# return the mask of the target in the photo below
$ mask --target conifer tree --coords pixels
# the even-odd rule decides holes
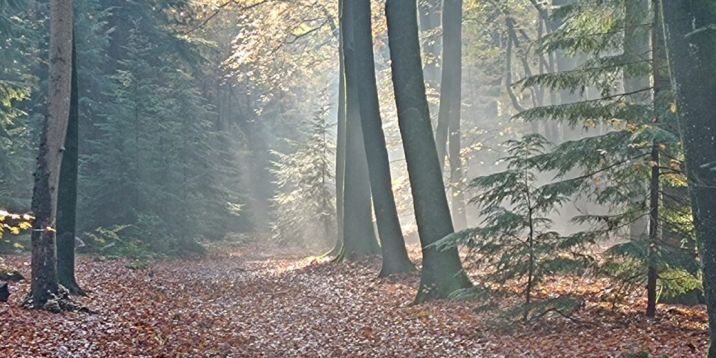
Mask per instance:
[[[334,190],[332,170],[335,149],[329,137],[329,127],[326,122],[327,108],[321,108],[305,126],[304,137],[299,141],[290,141],[291,147],[289,153],[274,152],[275,158],[272,171],[277,179],[277,193],[274,198],[275,216],[273,227],[274,238],[283,244],[322,244],[323,248],[330,243],[330,239],[336,235],[335,205],[333,200]]]
[[[566,315],[578,306],[578,302],[568,297],[560,296],[553,299],[537,299],[534,294],[542,281],[549,276],[579,272],[594,259],[579,252],[589,245],[589,240],[579,236],[565,237],[551,230],[552,221],[548,218],[570,199],[570,188],[559,183],[542,185],[537,184],[539,171],[532,163],[533,158],[543,153],[549,143],[539,134],[530,134],[519,140],[511,140],[507,142],[506,170],[490,175],[476,178],[469,184],[478,194],[470,201],[480,207],[484,220],[481,226],[465,230],[442,239],[434,246],[445,249],[468,245],[472,251],[468,262],[486,274],[481,275],[482,283],[473,289],[464,290],[460,295],[476,295],[482,297],[487,306],[493,307],[494,302],[505,296],[505,292],[491,288],[495,283],[502,286],[510,282],[518,282],[524,287],[521,291],[523,303],[507,312],[507,318],[517,314],[527,321],[530,317],[539,316],[550,310],[557,310]]]
[[[659,212],[661,197],[666,195],[662,181],[677,186],[684,182],[680,167],[681,149],[668,107],[669,92],[664,90],[661,72],[663,52],[648,48],[634,49],[629,39],[624,45],[624,35],[642,38],[638,44],[647,43],[654,23],[651,16],[636,15],[650,12],[642,3],[630,3],[628,8],[620,1],[598,3],[577,2],[561,10],[564,25],[545,39],[543,50],[548,52],[561,50],[588,55],[590,59],[571,70],[528,77],[522,84],[526,86],[543,86],[556,90],[584,93],[588,87],[595,87],[600,93],[598,98],[528,109],[516,116],[531,121],[545,118],[572,126],[587,128],[601,127],[608,128],[607,132],[561,143],[550,152],[536,157],[533,163],[542,170],[556,172],[558,182],[572,187],[572,195],[610,209],[610,214],[582,213],[572,220],[585,229],[577,234],[596,241],[616,235],[640,231],[644,235],[632,235],[629,240],[615,245],[607,251],[609,262],[605,270],[636,287],[648,282],[650,300],[648,315],[653,315],[656,299],[657,283],[665,287],[666,280],[654,283],[660,274],[684,277],[689,281],[698,274],[691,269],[694,240],[686,232],[669,223],[683,216],[683,203]],[[635,222],[650,222],[652,230],[648,234],[642,229],[633,229]],[[674,227],[667,237],[659,237],[662,227]],[[624,78],[624,87],[613,81],[614,75]],[[597,36],[590,29],[596,27],[606,29]],[[623,26],[629,16],[630,26]],[[653,93],[659,87],[658,95]]]

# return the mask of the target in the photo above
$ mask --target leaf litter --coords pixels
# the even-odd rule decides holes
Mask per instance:
[[[604,287],[600,281],[587,282],[586,307],[578,312],[576,320],[548,317],[529,323],[515,323],[510,331],[491,328],[482,315],[474,312],[475,302],[438,301],[420,305],[411,305],[419,280],[418,273],[378,280],[379,261],[372,259],[340,264],[324,259],[282,254],[276,256],[258,255],[260,248],[250,247],[227,254],[215,254],[201,259],[156,261],[141,271],[129,269],[126,260],[99,261],[89,257],[80,257],[77,277],[91,295],[75,299],[96,313],[69,313],[58,314],[22,309],[20,303],[29,290],[29,280],[12,285],[13,294],[8,304],[0,304],[0,357],[395,357],[621,357],[640,352],[673,357],[704,356],[708,346],[707,318],[704,307],[659,306],[660,316],[652,322],[642,316],[643,302],[613,306],[596,295]],[[10,256],[5,262],[30,278],[28,256]],[[574,285],[570,282],[555,283],[545,289],[559,290],[561,285]]]

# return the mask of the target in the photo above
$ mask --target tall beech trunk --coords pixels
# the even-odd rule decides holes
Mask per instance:
[[[439,92],[441,75],[440,68],[441,59],[439,53],[441,45],[442,37],[439,32],[440,28],[440,14],[442,0],[424,0],[419,2],[419,29],[424,46],[422,47],[424,80],[429,94],[433,94]],[[431,113],[438,113],[438,108],[436,105],[436,101],[429,101],[429,106]],[[437,118],[431,118],[431,121],[437,122]],[[434,127],[437,124],[433,123]]]
[[[336,245],[327,255],[338,255],[341,251],[343,243],[344,223],[344,180],[346,157],[346,109],[345,76],[343,46],[343,31],[342,26],[339,26],[339,85],[337,119],[336,161],[336,173],[335,177],[336,185],[336,212],[337,234]],[[339,11],[342,11],[343,5],[343,0],[339,0]]]
[[[443,168],[447,152],[447,145],[449,134],[452,130],[451,126],[455,120],[460,121],[462,60],[462,0],[443,0],[442,21],[443,36],[442,47],[442,66],[440,90],[440,98],[437,129],[435,133],[438,157]]]
[[[371,192],[365,148],[361,124],[359,101],[356,83],[352,83],[346,78],[345,84],[346,88],[346,154],[344,174],[343,222],[344,226],[342,250],[338,258],[339,261],[350,260],[363,256],[376,254],[380,252],[372,221],[371,206]],[[350,16],[341,16],[341,26],[344,38],[353,32],[354,19]],[[352,6],[346,0],[343,4],[344,9]],[[344,52],[344,69],[346,56]]]
[[[72,66],[71,62],[72,50],[73,5],[71,0],[52,0],[50,4],[49,95],[48,111],[40,146],[36,169],[32,203],[32,210],[35,215],[35,220],[31,237],[32,247],[32,272],[31,293],[32,303],[35,308],[42,308],[51,296],[58,291],[55,250],[55,222],[60,168],[64,149],[64,143],[70,112]]]
[[[386,10],[393,82],[400,128],[414,203],[415,215],[423,253],[423,266],[419,291],[416,298],[417,302],[446,297],[456,290],[470,287],[471,283],[463,269],[456,248],[440,251],[429,245],[454,232],[444,186],[443,179],[432,130],[423,77],[418,34],[416,2],[411,0],[386,0]]]
[[[457,231],[466,228],[467,224],[463,191],[463,178],[461,154],[461,122],[462,76],[462,0],[445,0],[443,7],[443,70],[441,90],[440,118],[443,114],[443,100],[445,98],[447,110],[445,114],[449,129],[448,146],[448,154],[450,166],[450,182],[453,223]],[[444,161],[444,155],[440,155],[440,146],[438,146],[439,159]]]
[[[357,91],[357,95],[360,115],[358,119],[361,124],[367,160],[374,209],[382,251],[383,261],[381,276],[411,271],[415,268],[408,256],[394,198],[388,153],[381,121],[374,62],[370,0],[351,0],[343,5],[343,17],[352,19],[353,32],[344,34],[343,45],[345,58],[346,80],[349,96],[353,96],[353,91]]]
[[[657,264],[657,254],[656,250],[662,241],[662,224],[660,216],[660,207],[662,203],[661,190],[662,192],[660,161],[660,151],[661,143],[653,140],[650,161],[658,165],[652,165],[649,189],[650,194],[649,207],[649,250],[647,264],[647,301],[646,316],[652,318],[656,316],[658,269]],[[670,91],[664,39],[658,0],[650,0],[653,16],[651,34],[651,55],[653,103],[655,114],[654,123],[662,122],[660,117],[669,105],[662,100],[664,91]],[[648,12],[649,3],[644,6]]]
[[[716,92],[716,39],[713,35],[713,25],[716,21],[716,8],[711,1],[686,1],[660,0],[661,11],[665,32],[666,45],[673,88],[676,96],[676,107],[679,118],[679,126],[686,156],[686,167],[691,195],[696,236],[700,245],[703,270],[703,281],[710,327],[710,348],[707,357],[716,357],[716,176],[714,170],[716,162],[716,102],[713,97]]]
[[[72,54],[71,95],[69,120],[65,140],[65,149],[60,172],[57,209],[57,270],[58,282],[66,288],[73,294],[85,294],[77,282],[75,276],[75,248],[77,193],[78,163],[78,144],[79,110],[76,46],[73,38]]]

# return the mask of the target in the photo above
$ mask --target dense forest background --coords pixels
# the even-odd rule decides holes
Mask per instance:
[[[267,240],[312,248],[315,254],[332,247],[336,235],[335,168],[338,102],[338,10],[336,2],[304,1],[281,3],[248,2],[234,5],[209,1],[133,2],[78,0],[75,25],[79,87],[79,163],[78,233],[92,248],[181,255],[201,252],[200,243],[229,239]],[[550,6],[529,1],[465,2],[463,11],[461,88],[457,129],[442,125],[441,97],[445,102],[455,95],[440,93],[441,80],[449,80],[442,65],[443,34],[440,1],[426,1],[419,7],[425,78],[439,150],[447,157],[445,175],[456,227],[462,229],[482,223],[479,208],[464,205],[474,191],[470,179],[505,170],[533,170],[532,189],[549,183],[554,196],[544,199],[542,216],[551,223],[544,231],[570,237],[574,245],[597,242],[620,257],[646,262],[647,257],[682,257],[659,267],[696,281],[696,263],[688,258],[695,250],[681,171],[682,157],[667,91],[651,94],[651,72],[665,71],[650,60],[650,27],[655,25],[647,2],[580,2]],[[3,4],[2,144],[0,201],[12,212],[29,212],[34,159],[46,101],[47,2],[18,0]],[[377,80],[398,210],[407,236],[417,236],[408,180],[393,101],[385,23],[378,3],[373,7]],[[665,238],[648,238],[649,186],[652,167],[664,173],[655,187],[666,206],[654,219]],[[526,168],[502,159],[514,149],[509,142],[531,133],[542,135]],[[504,181],[499,187],[505,192],[488,200],[501,200],[518,189]],[[657,244],[661,247],[652,256],[646,246]]]
[[[264,240],[304,247],[319,253],[334,245],[336,230],[336,165],[339,21],[338,3],[317,1],[224,3],[208,1],[117,2],[106,0],[77,0],[75,25],[79,87],[79,147],[78,236],[95,250],[182,255],[202,252],[201,243],[224,240]],[[680,148],[667,91],[651,94],[652,73],[666,70],[651,61],[650,27],[656,26],[648,2],[577,2],[547,5],[528,1],[464,2],[459,94],[441,92],[441,81],[451,80],[443,59],[443,41],[455,41],[443,34],[441,2],[420,3],[420,21],[425,77],[439,152],[446,157],[445,179],[457,230],[479,225],[488,213],[464,202],[479,189],[471,179],[501,171],[530,170],[532,190],[552,190],[537,215],[550,222],[540,230],[570,239],[567,251],[589,242],[610,250],[618,262],[617,275],[638,284],[642,276],[634,272],[650,266],[690,287],[698,281],[689,216]],[[3,69],[1,202],[12,212],[29,212],[33,166],[46,101],[48,10],[47,2],[15,0],[2,5]],[[406,237],[417,237],[409,184],[394,107],[385,24],[379,3],[373,6],[377,82],[398,210]],[[509,142],[531,133],[543,136],[530,153],[529,165],[502,159],[514,149]],[[663,238],[648,237],[649,190],[657,190],[665,206],[654,218]],[[511,182],[492,183],[504,193],[476,200],[488,205],[520,191]],[[458,96],[457,128],[440,123],[452,97]],[[498,236],[505,227],[518,233],[523,227],[493,221],[493,231],[466,235]],[[649,186],[652,167],[663,173],[655,188]],[[2,245],[23,245],[22,240],[4,240]],[[645,267],[636,262],[655,261]],[[657,264],[656,256],[668,261]],[[544,253],[555,250],[547,244]]]
[[[569,318],[586,305],[577,288],[553,290],[554,281],[566,276],[609,283],[599,298],[616,305],[641,297],[645,317],[657,317],[657,303],[697,305],[707,302],[702,259],[692,208],[703,205],[698,189],[708,191],[714,173],[687,173],[686,153],[708,143],[706,136],[690,143],[681,120],[692,112],[673,84],[683,75],[673,66],[682,59],[670,40],[669,16],[660,1],[642,0],[420,0],[416,15],[421,56],[411,63],[409,43],[390,21],[410,27],[405,2],[304,0],[286,1],[262,0],[74,0],[74,48],[78,96],[76,242],[79,250],[105,257],[129,257],[142,262],[156,258],[199,257],[219,246],[252,244],[284,248],[345,262],[382,254],[380,276],[415,271],[414,249],[422,255],[421,278],[416,303],[438,298],[469,298],[480,302],[479,310],[495,310],[494,322],[530,321],[554,314]],[[31,212],[35,166],[48,108],[50,10],[49,1],[11,0],[0,2],[0,210],[0,215]],[[0,252],[17,253],[30,247],[29,235],[0,236]],[[430,124],[428,141],[416,124],[423,116]],[[421,108],[424,96],[427,111],[406,114],[406,108]],[[1,231],[19,235],[20,227],[6,225]],[[698,170],[711,170],[706,153]],[[430,163],[435,150],[439,163]],[[408,70],[415,63],[422,71]]]

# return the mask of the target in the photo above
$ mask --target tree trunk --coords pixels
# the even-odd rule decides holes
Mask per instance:
[[[659,159],[660,155],[658,143],[654,142],[652,146],[651,157],[652,165],[650,183],[650,199],[649,222],[649,234],[647,262],[647,301],[646,316],[653,319],[656,315],[657,293],[657,285],[658,273],[655,261],[657,253],[657,247],[659,244],[659,213],[660,191],[660,174]]]
[[[31,293],[32,303],[35,308],[42,308],[51,296],[58,291],[55,251],[55,223],[59,175],[64,149],[64,143],[70,112],[71,84],[71,71],[73,12],[72,0],[52,0],[50,4],[50,24],[49,97],[48,112],[39,151],[32,203],[32,211],[36,215],[31,238],[32,244],[32,272]]]
[[[449,99],[447,106],[449,106],[447,113],[449,127],[448,152],[450,167],[450,184],[453,221],[456,230],[466,229],[467,222],[463,192],[463,177],[461,153],[461,126],[462,68],[462,0],[445,0],[443,7],[443,59],[444,63],[443,72],[443,81],[441,87],[441,111],[443,107],[442,98]],[[441,161],[445,157],[438,154]]]
[[[58,282],[73,294],[85,294],[79,286],[75,277],[75,248],[77,193],[78,163],[78,133],[79,111],[78,94],[77,63],[75,43],[73,39],[72,55],[71,96],[70,113],[65,141],[65,150],[61,167],[58,193],[57,224],[57,270]]]
[[[658,256],[657,249],[662,243],[662,224],[660,216],[661,194],[660,143],[655,140],[652,144],[651,159],[652,164],[650,184],[649,237],[649,248],[647,274],[647,301],[646,316],[652,318],[656,316],[658,270],[656,261]],[[651,0],[653,23],[651,31],[651,58],[653,94],[652,98],[654,107],[655,123],[661,123],[660,115],[669,106],[661,100],[663,91],[669,90],[669,80],[666,74],[666,55],[661,19],[659,11],[658,0]],[[647,12],[649,4],[644,4],[644,8]]]
[[[624,55],[626,63],[633,63],[639,61],[647,61],[650,52],[648,27],[644,24],[649,12],[649,0],[632,0],[625,2],[625,18]],[[649,217],[641,215],[629,225],[629,232],[630,240],[636,242],[645,242],[648,238]],[[634,93],[649,87],[649,78],[645,75],[635,75],[624,70],[624,93]],[[646,181],[631,182],[631,196],[629,205],[644,208],[648,190]],[[648,90],[628,97],[629,102],[644,104],[650,100]],[[651,297],[651,292],[646,295]]]
[[[377,254],[379,249],[372,221],[371,206],[371,191],[368,172],[368,167],[361,124],[359,102],[356,83],[350,83],[346,77],[346,155],[344,181],[343,217],[344,222],[343,245],[338,260],[350,260],[363,256]],[[354,18],[341,16],[341,24],[344,38],[353,32]],[[343,7],[345,8],[349,6],[348,2],[344,2]],[[346,56],[344,52],[344,68]]]
[[[435,137],[441,168],[443,168],[447,149],[448,136],[452,129],[452,125],[457,116],[458,123],[460,119],[462,60],[462,0],[443,0],[442,21],[443,37],[442,48],[442,68],[440,88],[440,98],[438,120]]]
[[[343,243],[344,227],[344,180],[346,157],[346,109],[345,76],[343,46],[343,31],[342,26],[339,26],[339,88],[338,99],[337,122],[336,159],[336,173],[335,177],[336,183],[336,211],[337,237],[336,244],[332,250],[327,255],[338,255],[341,251]],[[342,11],[344,0],[339,0],[339,11]]]
[[[424,78],[428,93],[431,94],[438,93],[440,86],[440,66],[441,60],[439,51],[441,46],[442,37],[439,32],[440,28],[440,13],[442,0],[419,0],[419,30],[424,44],[423,51]],[[438,111],[435,101],[429,101],[429,106],[431,113],[437,113]],[[431,118],[431,122],[438,120],[435,118]],[[432,97],[429,94],[428,99]]]
[[[714,163],[716,163],[716,102],[713,97],[716,92],[716,41],[711,28],[716,21],[716,9],[710,1],[681,1],[663,0],[660,2],[673,89],[676,95],[676,107],[679,117],[679,125],[686,156],[686,166],[693,211],[696,236],[700,244],[703,269],[703,281],[709,319],[711,345],[707,357],[716,357],[716,175],[714,175]]]
[[[353,96],[352,90],[357,91],[361,125],[366,153],[374,209],[382,251],[383,261],[381,276],[386,276],[396,273],[412,271],[416,268],[409,259],[405,245],[394,198],[388,153],[381,121],[374,63],[371,16],[370,0],[352,0],[344,5],[342,16],[353,19],[353,34],[345,34],[343,47],[345,56],[346,79],[349,96]]]
[[[416,302],[445,297],[456,290],[471,287],[470,282],[462,267],[456,248],[440,251],[429,245],[454,232],[431,125],[423,78],[418,35],[416,2],[403,0],[386,0],[386,10],[393,82],[400,128],[414,203],[415,214],[423,253],[423,265],[420,287],[416,298]]]

